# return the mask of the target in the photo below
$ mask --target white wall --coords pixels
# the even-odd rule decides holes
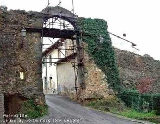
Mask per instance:
[[[53,93],[54,88],[56,91],[57,89],[57,77],[56,64],[52,63],[52,65],[49,64],[51,63],[46,63],[46,65],[48,66],[44,66],[42,65],[43,66],[42,69],[42,74],[43,84],[43,88],[45,93]],[[52,59],[53,57],[52,62],[56,62],[58,59],[54,59],[56,58],[58,58],[58,49],[53,50],[50,54],[49,53],[47,56],[46,62],[49,62],[49,55],[52,55],[51,56]],[[45,79],[43,78],[47,77],[47,89],[45,89]],[[52,80],[50,80],[50,77],[52,77]]]
[[[42,64],[42,71],[43,87],[44,93],[53,93],[53,92],[55,88],[55,93],[57,93],[58,87],[58,83],[63,83],[62,85],[69,88],[70,89],[75,86],[74,84],[75,80],[73,67],[72,67],[71,63],[67,63],[59,64],[58,67],[56,64],[52,63],[52,65],[50,65],[49,57],[51,54],[52,62],[57,62],[59,59],[57,58],[64,58],[66,55],[67,52],[67,56],[71,54],[73,52],[71,51],[65,51],[65,48],[69,49],[70,47],[68,46],[72,46],[71,41],[72,40],[65,40],[67,41],[63,42],[63,45],[58,48],[62,50],[55,49],[51,51],[51,52],[47,54],[46,65],[48,66],[43,66]],[[57,72],[58,70],[57,69],[60,64],[59,70],[60,73],[58,75]],[[45,85],[45,78],[46,77],[47,82]],[[52,80],[50,80],[50,77],[52,77]],[[58,78],[59,80],[61,82],[58,82]],[[56,58],[58,59],[55,59]]]
[[[63,64],[58,64],[57,68],[58,80],[58,92],[66,92],[71,91],[69,92],[74,91],[75,91],[75,77],[74,68],[71,63],[61,63]]]

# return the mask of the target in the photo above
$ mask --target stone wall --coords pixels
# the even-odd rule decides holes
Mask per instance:
[[[36,12],[27,12],[20,10],[12,10],[8,11],[2,7],[0,9],[0,64],[0,78],[2,83],[3,93],[5,95],[10,95],[19,94],[19,95],[29,99],[35,98],[41,94],[42,97],[44,97],[42,92],[43,92],[41,75],[42,71],[41,60],[42,53],[41,46],[41,34],[37,33],[29,32],[28,31],[25,37],[21,37],[21,30],[24,28],[41,28],[42,26],[42,15]],[[23,72],[24,76],[24,80],[20,78],[20,72]],[[7,104],[9,103],[4,103]]]
[[[41,48],[41,41],[40,37],[41,37],[39,33],[27,32],[26,37],[22,37],[20,33],[23,27],[32,28],[42,28],[42,15],[37,12],[28,12],[17,10],[13,10],[7,11],[6,7],[1,7],[0,10],[0,78],[3,83],[2,86],[3,90],[3,94],[7,94],[11,95],[18,94],[26,98],[33,98],[37,97],[37,95],[43,91],[42,85],[41,72],[42,74],[41,57],[42,53]],[[129,88],[136,88],[139,83],[141,79],[147,79],[149,78],[154,80],[154,83],[152,83],[152,92],[160,92],[160,62],[155,60],[150,57],[143,57],[126,51],[115,49],[117,63],[119,68],[121,82],[124,87]],[[90,58],[86,52],[84,54],[84,61],[85,85],[84,94],[84,99],[101,98],[109,98],[115,95],[112,89],[110,89],[105,79],[106,75],[97,67],[91,57]],[[20,78],[20,72],[24,72],[24,78],[22,81]],[[3,109],[3,100],[0,104]],[[3,98],[3,95],[0,95],[0,99],[4,99]],[[71,75],[74,76],[74,74]]]
[[[126,51],[115,48],[115,52],[117,64],[119,69],[120,79],[122,84],[125,88],[132,89],[138,89],[140,87],[137,86],[146,85],[142,87],[150,88],[145,92],[147,92],[160,93],[160,61],[154,60],[152,57],[148,56],[142,56]],[[113,98],[114,96],[114,90],[110,89],[105,77],[104,73],[100,70],[94,62],[92,58],[85,52],[84,56],[85,80],[86,89],[84,91],[84,99],[88,99],[107,98]]]
[[[65,56],[68,56],[76,52],[76,41],[74,40],[66,39],[64,43],[65,43],[65,50],[66,48],[65,52]]]
[[[105,78],[106,77],[104,73],[99,69],[92,59],[85,51],[84,53],[84,65],[85,71],[84,69],[85,77],[85,87],[86,87],[84,91],[84,99],[99,99],[103,98],[108,99],[112,98],[114,95],[114,94],[113,90],[108,87],[108,84]]]
[[[3,120],[4,108],[4,95],[3,95],[1,83],[0,84],[0,124]]]
[[[155,60],[151,57],[146,55],[145,56],[141,56],[128,51],[120,50],[115,48],[116,58],[117,64],[119,68],[120,75],[120,79],[122,84],[125,88],[137,89],[139,85],[145,85],[141,87],[146,87],[144,86],[149,85],[148,88],[150,88],[148,92],[159,93],[160,93],[160,61]]]

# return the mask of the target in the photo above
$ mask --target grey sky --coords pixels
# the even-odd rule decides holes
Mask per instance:
[[[131,45],[121,40],[114,37],[111,37],[113,42],[113,45],[119,48],[128,50],[141,54],[149,54],[156,59],[160,59],[160,53],[159,55],[160,49],[159,50],[160,44],[160,19],[159,17],[160,13],[159,0],[74,0],[74,7],[75,13],[82,17],[100,18],[106,20],[108,23],[108,30],[111,32],[120,36],[124,33],[128,34],[125,38],[137,44],[137,48],[141,49],[138,51],[132,48]],[[4,5],[8,7],[8,9],[19,9],[28,11],[31,10],[36,11],[40,11],[47,6],[48,0],[0,0],[0,5]],[[72,9],[72,0],[61,0],[62,2],[61,6],[70,10]],[[50,0],[50,5],[52,6],[56,6],[59,2],[59,0]]]

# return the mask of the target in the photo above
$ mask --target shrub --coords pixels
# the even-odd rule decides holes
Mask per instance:
[[[22,105],[22,109],[21,107],[22,114],[23,112],[26,116],[27,115],[28,118],[36,118],[41,117],[47,114],[48,112],[48,106],[46,105],[36,105],[34,101],[35,100],[29,100],[25,101]]]

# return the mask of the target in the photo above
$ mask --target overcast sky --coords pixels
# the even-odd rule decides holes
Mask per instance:
[[[148,54],[155,58],[156,59],[160,60],[160,48],[159,50],[160,44],[160,9],[159,4],[160,6],[160,0],[74,0],[74,10],[77,15],[81,17],[101,18],[102,19],[106,20],[108,24],[108,31],[123,37],[123,33],[126,33],[126,39],[131,41],[137,44],[137,48],[141,50],[139,51],[138,51],[132,48],[130,44],[124,41],[112,36],[111,38],[112,38],[113,45],[119,48],[128,50],[141,54]],[[47,6],[48,2],[48,0],[0,0],[0,5],[4,5],[8,7],[8,9],[19,9],[28,11],[32,10],[33,11],[40,11]],[[61,6],[69,10],[72,10],[72,0],[61,0]],[[54,6],[58,5],[59,1],[60,0],[50,0],[50,6]]]

